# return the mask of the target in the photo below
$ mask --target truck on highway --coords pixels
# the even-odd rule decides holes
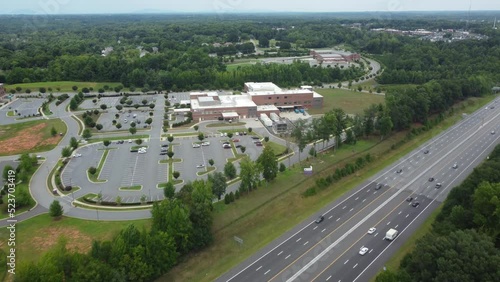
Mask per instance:
[[[391,241],[395,239],[398,234],[398,231],[394,229],[392,229],[392,228],[388,230],[384,239]]]

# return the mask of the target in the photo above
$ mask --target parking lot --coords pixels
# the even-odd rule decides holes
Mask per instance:
[[[108,109],[110,108],[114,108],[115,106],[119,104],[119,102],[122,97],[101,97],[99,100],[96,96],[95,98],[86,99],[80,104],[79,108],[86,110],[93,109],[100,109],[101,105],[103,104],[107,105]],[[94,105],[93,100],[97,98],[97,102]]]
[[[149,118],[150,118],[149,111],[143,110],[131,110],[131,114],[128,111],[120,113],[116,110],[112,109],[105,113],[101,113],[97,123],[103,125],[102,131],[108,131],[129,130],[131,122],[136,122],[136,127],[138,130],[145,129],[144,125],[148,125],[144,122]],[[115,120],[123,126],[119,129],[113,124],[113,120]],[[119,114],[119,118],[117,120],[115,114]]]
[[[128,98],[133,101],[132,104],[133,105],[138,104],[142,106],[143,104],[143,102],[141,101],[145,100],[147,101],[146,105],[157,102],[156,101],[156,95],[140,95],[138,96],[129,96]]]
[[[1,114],[2,118],[7,116],[7,112],[11,111],[15,111],[16,116],[10,118],[24,118],[31,117],[39,115],[39,109],[44,103],[45,99],[41,98],[21,98],[13,102],[7,107],[3,109]]]

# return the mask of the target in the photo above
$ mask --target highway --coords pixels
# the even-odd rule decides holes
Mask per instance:
[[[466,117],[460,122],[413,151],[328,206],[271,243],[256,254],[232,270],[220,277],[218,281],[367,281],[377,273],[405,241],[419,226],[445,199],[451,188],[461,183],[488,155],[500,142],[500,99],[498,98],[489,105]],[[398,230],[399,234],[394,241],[384,240],[385,234],[391,228]],[[364,255],[359,255],[359,249],[365,245],[369,251]],[[323,214],[324,220],[317,224],[314,219]],[[371,235],[366,232],[373,226],[377,231]],[[441,184],[440,188],[435,187],[437,183]],[[380,183],[382,188],[376,189]],[[419,206],[413,206],[417,201]]]

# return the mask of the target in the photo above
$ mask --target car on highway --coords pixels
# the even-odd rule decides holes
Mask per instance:
[[[370,250],[366,247],[364,246],[360,248],[359,253],[359,254],[363,256],[364,255]]]
[[[375,187],[375,190],[380,190],[381,189],[383,185],[380,183],[376,185],[378,186]]]
[[[406,199],[407,202],[411,202],[413,200],[413,196],[412,198],[411,196]]]
[[[376,228],[374,227],[373,227],[368,230],[368,234],[370,234],[370,235],[376,232]]]
[[[428,154],[429,152],[429,150],[427,150],[423,151],[424,154]]]
[[[435,180],[432,176],[430,179],[429,177],[429,180],[427,181],[432,182]]]
[[[491,131],[491,135],[494,135],[495,133],[495,131]]]
[[[318,225],[320,223],[324,220],[324,216],[322,215],[318,217],[315,221]]]
[[[199,148],[202,146],[199,144],[192,144],[192,147],[195,148]]]
[[[440,183],[436,183],[435,187],[437,188],[441,188],[442,186],[442,184]]]
[[[402,169],[400,169],[395,172],[398,173],[398,174],[402,172]]]
[[[453,169],[457,169],[458,168],[458,164],[455,163],[452,167]]]
[[[414,207],[417,207],[421,204],[417,201],[416,201],[412,203],[413,208]]]

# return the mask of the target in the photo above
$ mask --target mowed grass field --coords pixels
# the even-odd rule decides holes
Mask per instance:
[[[44,87],[47,89],[51,87],[53,92],[76,92],[72,90],[73,85],[78,87],[78,91],[85,87],[89,88],[92,87],[96,91],[99,89],[104,87],[104,85],[108,85],[110,87],[110,91],[114,92],[113,88],[119,85],[121,83],[113,82],[105,82],[101,83],[93,82],[86,82],[64,81],[60,81],[58,82],[48,82],[26,83],[9,85],[5,85],[5,87],[8,91],[11,89],[15,89],[20,86],[23,90],[19,93],[24,93],[26,89],[30,89],[32,93],[35,92],[35,93],[39,91],[39,88]],[[60,87],[60,91],[56,90]],[[125,89],[121,91],[128,91]]]
[[[52,127],[54,127],[58,133],[66,134],[67,128],[66,124],[61,119],[52,119],[48,120],[39,120],[21,123],[0,126],[0,156],[13,155],[24,153],[30,153],[48,151],[54,149],[62,138],[63,137],[58,134],[52,137],[51,132]]]
[[[364,109],[368,108],[371,104],[375,104],[384,103],[385,96],[366,93],[362,93],[348,90],[340,89],[316,89],[315,91],[324,96],[324,104],[323,108],[319,109],[312,109],[308,110],[309,114],[321,114],[325,113],[334,108],[340,108],[344,110],[347,114],[363,114]]]

